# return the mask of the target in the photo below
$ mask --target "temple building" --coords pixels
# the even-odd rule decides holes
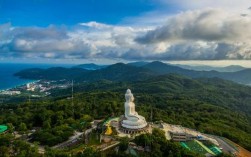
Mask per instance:
[[[135,110],[134,98],[133,94],[132,94],[130,89],[127,89],[125,96],[126,102],[124,103],[125,111],[124,115],[122,116],[121,116],[119,124],[120,126],[120,130],[124,132],[124,133],[131,134],[135,134],[143,132],[147,132],[148,128],[148,125],[144,117],[138,114]]]

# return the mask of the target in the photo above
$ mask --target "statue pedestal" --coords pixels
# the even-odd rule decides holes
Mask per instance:
[[[147,121],[146,123],[145,118],[139,115],[138,115],[134,117],[133,116],[130,120],[130,117],[125,117],[124,121],[123,119],[122,122],[122,126],[126,128],[133,129],[140,129],[145,127],[146,125],[147,127]]]
[[[138,123],[135,123],[133,126],[130,122],[129,125],[125,123],[129,121],[127,121],[125,116],[121,116],[120,119],[119,123],[119,127],[120,131],[121,131],[127,134],[135,134],[142,133],[146,132],[144,133],[148,132],[149,125],[145,122],[146,123],[142,123],[140,126]]]

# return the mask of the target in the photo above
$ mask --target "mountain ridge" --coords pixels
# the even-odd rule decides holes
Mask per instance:
[[[113,81],[134,81],[147,79],[151,77],[155,77],[161,75],[169,74],[174,73],[185,76],[193,78],[211,78],[216,77],[228,80],[247,85],[251,84],[251,69],[246,69],[235,72],[229,72],[207,71],[199,71],[184,69],[180,67],[173,65],[162,63],[164,62],[155,61],[139,66],[135,66],[131,64],[118,63],[107,66],[107,67],[95,70],[88,70],[80,68],[61,68],[58,72],[55,69],[53,73],[51,68],[47,69],[39,69],[37,68],[34,72],[34,69],[27,69],[19,72],[14,75],[16,76],[28,79],[54,79],[64,78],[59,75],[67,76],[66,79],[73,79],[79,81],[95,81],[103,79]]]
[[[247,68],[237,65],[231,65],[224,67],[216,67],[212,66],[200,65],[186,65],[176,64],[176,66],[178,66],[184,69],[199,71],[211,71],[226,72],[235,72],[240,71],[246,69],[247,69]]]
[[[87,64],[82,64],[74,66],[74,68],[80,68],[88,70],[96,70],[104,68],[110,65],[99,65],[92,63],[85,63]]]

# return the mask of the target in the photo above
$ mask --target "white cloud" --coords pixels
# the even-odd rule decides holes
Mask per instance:
[[[203,10],[188,11],[181,13],[170,18],[164,25],[157,28],[149,31],[145,34],[136,38],[137,42],[142,44],[153,45],[153,46],[165,43],[165,44],[172,45],[164,51],[159,56],[155,54],[155,57],[169,59],[183,60],[196,59],[251,59],[250,55],[251,53],[251,46],[250,42],[251,38],[251,16],[249,15],[244,17],[239,14],[229,12],[225,10],[221,9],[207,9]]]
[[[105,24],[99,23],[95,21],[90,21],[92,22],[83,23],[79,23],[79,25],[88,27],[93,28],[99,29],[110,28],[111,26]]]
[[[167,21],[167,23],[162,26],[150,31],[145,35],[138,39],[139,42],[150,42],[150,43],[162,41],[179,40],[195,40],[216,41],[214,40],[221,41],[232,41],[236,40],[237,41],[242,40],[246,41],[251,39],[251,16],[244,17],[237,14],[233,14],[228,12],[221,9],[207,9],[205,10],[200,10],[184,12],[174,16]]]
[[[32,58],[51,58],[62,59],[66,58],[75,59],[96,59],[100,58],[134,60],[142,59],[153,60],[210,60],[233,59],[251,59],[251,17],[249,14],[242,16],[238,13],[229,11],[224,9],[204,9],[200,10],[188,11],[167,17],[164,22],[159,26],[137,24],[128,26],[121,26],[111,25],[95,22],[81,23],[70,28],[51,26],[45,28],[37,27],[14,27],[9,24],[0,25],[0,49],[1,57]],[[143,23],[140,19],[138,22]]]
[[[6,56],[23,57],[28,57],[57,58],[71,58],[80,59],[101,57],[115,58],[119,58],[126,53],[141,46],[135,42],[134,39],[139,33],[146,32],[146,29],[128,27],[126,26],[118,26],[108,25],[100,23],[94,22],[89,23],[85,23],[79,24],[71,28],[59,28],[54,26],[50,26],[46,28],[34,27],[14,27],[9,24],[1,25],[0,27],[0,31],[5,33],[1,36],[0,37],[0,49],[2,54]]]

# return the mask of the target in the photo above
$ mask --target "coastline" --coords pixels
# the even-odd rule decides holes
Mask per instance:
[[[13,89],[14,88],[25,85],[25,84],[35,82],[39,80],[25,79],[23,79],[16,76],[14,76],[14,74],[23,70],[33,68],[38,68],[45,69],[53,67],[71,67],[74,65],[68,64],[44,64],[30,63],[26,64],[20,63],[0,63],[0,91],[4,91]]]
[[[53,67],[71,67],[76,64],[47,64],[27,63],[28,64],[22,63],[0,63],[0,91],[3,91],[10,90],[17,87],[25,85],[25,84],[35,82],[39,80],[25,79],[23,79],[16,76],[14,76],[14,74],[23,70],[33,68],[38,68],[45,69]]]
[[[28,80],[26,81],[25,81],[22,83],[17,84],[12,86],[13,87],[4,88],[0,88],[0,92],[11,90],[18,87],[23,86],[24,86],[29,83],[35,83],[41,81],[39,80]]]

